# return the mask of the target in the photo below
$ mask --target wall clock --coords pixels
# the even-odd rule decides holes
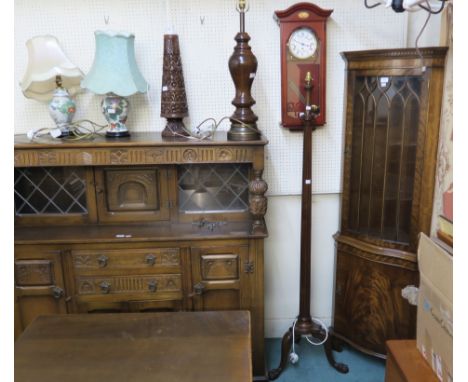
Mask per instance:
[[[320,106],[320,113],[316,118],[315,125],[324,125],[326,121],[326,88],[326,20],[334,10],[325,10],[312,3],[298,3],[285,10],[275,12],[275,17],[280,27],[281,53],[281,90],[282,126],[293,130],[302,129],[303,124],[299,114],[305,111],[305,96],[302,84],[307,72],[311,72],[313,80],[312,104]]]

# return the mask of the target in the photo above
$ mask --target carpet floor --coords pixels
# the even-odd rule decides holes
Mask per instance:
[[[345,344],[342,352],[334,352],[335,360],[347,364],[350,371],[346,374],[342,374],[338,372],[333,368],[328,363],[322,346],[315,346],[311,345],[303,338],[300,343],[295,345],[296,352],[299,356],[299,361],[295,364],[288,363],[284,371],[276,381],[281,382],[296,382],[300,381],[323,382],[383,382],[385,378],[385,364],[384,360],[368,356],[354,350]],[[265,339],[266,350],[267,366],[269,370],[278,366],[280,357],[281,347],[281,339]]]

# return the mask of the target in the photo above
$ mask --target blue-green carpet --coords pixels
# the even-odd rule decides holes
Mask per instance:
[[[342,352],[333,352],[337,361],[347,364],[350,371],[346,374],[339,373],[333,368],[328,363],[322,346],[313,346],[304,339],[299,343],[295,345],[296,352],[299,356],[299,362],[294,365],[288,362],[286,368],[276,381],[281,382],[297,382],[301,381],[322,382],[383,382],[385,373],[385,361],[368,356],[354,350],[345,344]],[[267,366],[269,370],[278,366],[280,357],[281,339],[265,339],[266,350]]]

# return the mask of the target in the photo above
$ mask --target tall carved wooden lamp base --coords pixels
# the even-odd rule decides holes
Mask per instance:
[[[162,80],[161,103],[161,117],[164,117],[168,120],[166,126],[162,133],[162,137],[184,137],[190,135],[184,125],[183,118],[188,116],[188,108],[185,89],[179,45],[178,35],[174,34],[165,34],[164,40],[163,75]]]
[[[164,137],[182,137],[189,136],[189,134],[183,122],[182,118],[167,118],[167,122],[165,127],[161,134]]]
[[[304,336],[311,336],[321,341],[326,340],[326,334],[324,329],[313,321],[310,312],[311,246],[311,212],[312,186],[311,182],[312,174],[312,132],[314,128],[315,117],[319,112],[319,107],[310,104],[310,96],[312,88],[310,72],[307,74],[305,86],[306,92],[306,109],[303,117],[304,121],[303,162],[301,218],[301,251],[300,274],[300,311],[296,322],[288,330],[284,335],[282,341],[280,365],[268,372],[270,380],[277,379],[284,369],[288,361],[293,339],[297,342]],[[332,350],[340,351],[341,349],[333,343],[329,335],[324,344],[324,348],[327,359],[331,366],[341,373],[347,373],[349,369],[346,364],[335,362]]]

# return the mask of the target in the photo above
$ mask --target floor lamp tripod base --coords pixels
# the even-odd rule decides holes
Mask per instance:
[[[289,359],[293,338],[293,327],[290,327],[282,338],[280,363],[278,367],[269,371],[268,374],[269,380],[274,380],[278,378],[285,368]],[[310,323],[304,322],[299,322],[299,319],[294,329],[294,337],[296,344],[300,341],[302,336],[312,336],[322,342],[325,338],[325,331],[311,320]],[[340,344],[338,344],[335,337],[330,332],[328,338],[323,345],[326,357],[330,365],[339,372],[345,374],[350,370],[346,364],[335,361],[333,351],[341,352],[342,348]]]

